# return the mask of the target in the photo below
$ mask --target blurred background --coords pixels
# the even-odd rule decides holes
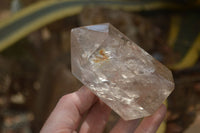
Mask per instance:
[[[70,30],[75,27],[100,23],[109,22],[147,51],[158,60],[170,68],[173,72],[176,87],[174,91],[168,99],[168,109],[163,133],[199,133],[200,127],[200,64],[199,60],[200,48],[200,0],[139,0],[101,1],[92,0],[88,1],[84,0],[80,1],[66,0],[50,0],[46,1],[42,0],[1,0],[0,3],[0,132],[5,133],[37,133],[61,96],[76,90],[82,85],[71,73],[70,69]],[[113,112],[105,131],[107,133],[119,117]]]

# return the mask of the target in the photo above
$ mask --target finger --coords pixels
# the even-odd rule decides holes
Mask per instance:
[[[108,120],[108,118],[110,114],[111,110],[108,106],[103,103],[103,102],[100,101],[96,103],[88,113],[88,115],[82,125],[80,131],[80,133],[102,133]]]
[[[144,118],[141,123],[136,130],[135,133],[156,133],[157,130],[164,118],[166,113],[166,109],[165,105],[161,105],[161,107],[151,116]]]
[[[77,91],[73,93],[66,95],[61,98],[53,111],[43,127],[41,131],[41,133],[56,133],[60,132],[64,133],[73,132],[77,128],[81,118],[84,113],[85,112],[92,106],[97,99],[96,97],[90,90],[83,86]]]
[[[141,119],[138,119],[129,121],[125,121],[122,119],[120,119],[111,131],[110,133],[133,133],[137,127]]]

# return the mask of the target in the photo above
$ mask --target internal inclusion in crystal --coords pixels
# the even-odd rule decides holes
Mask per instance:
[[[81,27],[72,29],[71,34],[71,55],[72,73],[86,86],[104,102],[109,106],[125,120],[130,120],[148,116],[154,113],[173,90],[174,88],[173,76],[170,70],[155,59],[136,44],[115,28],[111,25],[107,23],[103,24]]]

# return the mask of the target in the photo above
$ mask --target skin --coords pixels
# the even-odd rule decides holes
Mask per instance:
[[[111,109],[102,102],[88,89],[84,86],[77,91],[73,93],[69,94],[66,95],[61,98],[45,123],[43,127],[40,132],[41,133],[77,133],[77,128],[80,127],[79,133],[102,133],[108,120],[109,114],[110,116]],[[162,104],[159,109],[151,116],[144,118],[140,123],[140,119],[135,120],[127,121],[120,119],[110,132],[111,133],[155,133],[163,120],[165,116],[166,112],[166,107]],[[87,113],[87,116],[83,115]],[[83,121],[83,116],[85,116]],[[82,125],[79,124],[82,123]]]

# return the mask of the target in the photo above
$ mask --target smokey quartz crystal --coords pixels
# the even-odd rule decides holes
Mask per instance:
[[[72,29],[71,34],[71,58],[72,72],[76,78],[77,78],[95,94],[105,103],[111,108],[125,120],[130,120],[148,116],[154,113],[173,90],[174,88],[173,76],[170,70],[155,59],[145,51],[123,34],[109,23],[101,24],[82,27]]]

